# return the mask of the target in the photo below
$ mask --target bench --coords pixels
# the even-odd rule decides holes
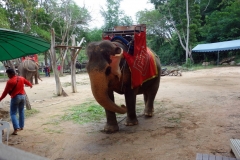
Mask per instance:
[[[240,159],[232,158],[230,157],[218,156],[210,154],[205,154],[197,153],[196,160],[240,160]]]

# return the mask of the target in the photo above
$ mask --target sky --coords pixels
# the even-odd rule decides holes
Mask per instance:
[[[103,8],[106,4],[106,0],[75,0],[75,1],[79,6],[83,6],[85,3],[85,6],[89,11],[90,12],[93,19],[93,20],[90,24],[90,28],[99,27],[101,27],[104,23],[103,18],[101,17],[100,10],[102,5]],[[127,16],[131,16],[134,22],[134,24],[136,24],[135,20],[136,22],[135,14],[139,11],[147,9],[153,9],[154,7],[154,5],[148,2],[150,0],[122,0],[122,2],[120,4],[120,10],[123,10]]]

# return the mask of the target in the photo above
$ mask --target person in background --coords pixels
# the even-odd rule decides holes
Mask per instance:
[[[61,66],[62,65],[58,64],[57,69],[60,76],[61,67]]]
[[[16,76],[16,74],[14,70],[10,68],[6,70],[7,76],[8,74],[9,79],[6,84],[6,86],[0,98],[0,102],[5,98],[8,93],[11,97],[10,106],[10,112],[11,120],[13,125],[14,131],[12,134],[13,135],[17,135],[17,132],[23,130],[24,126],[24,113],[25,97],[24,84],[30,86],[32,89],[32,84],[23,77],[19,76]],[[19,119],[17,119],[17,111],[19,115]]]
[[[47,77],[48,76],[47,65],[45,65],[44,68],[45,76]]]
[[[47,76],[50,77],[50,68],[51,67],[47,66]]]

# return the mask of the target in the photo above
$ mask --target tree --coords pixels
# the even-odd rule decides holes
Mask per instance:
[[[7,11],[8,16],[8,20],[10,24],[10,28],[14,30],[20,31],[26,33],[30,33],[31,29],[31,25],[35,22],[31,22],[34,20],[33,17],[33,11],[34,9],[37,5],[37,1],[35,0],[3,0],[5,8]]]
[[[91,18],[88,12],[85,8],[81,8],[76,5],[72,0],[62,0],[59,7],[55,8],[51,11],[54,17],[55,17],[52,21],[52,25],[54,23],[53,22],[58,23],[60,27],[60,34],[59,41],[61,46],[66,46],[66,48],[64,52],[60,52],[61,60],[61,69],[63,69],[65,58],[68,50],[69,42],[70,41],[72,36],[75,35],[77,40],[78,39],[80,38],[81,34],[80,30],[81,30],[83,26],[87,24],[87,22],[91,20]],[[51,54],[52,62],[52,68],[57,72],[56,57],[54,52],[53,50]],[[57,85],[57,95],[61,95],[61,86],[58,82],[58,74],[55,73],[55,77]],[[71,66],[75,66],[76,60],[75,53],[72,58],[71,57],[72,61]],[[73,92],[75,93],[76,91],[75,87],[73,87]],[[72,77],[75,75],[74,73],[71,78],[73,79],[76,77]],[[72,84],[72,86],[76,86],[76,84]],[[71,81],[75,83],[77,82],[75,81]],[[55,42],[54,45],[55,47]]]
[[[169,25],[166,21],[162,14],[157,10],[153,10],[147,11],[149,10],[143,10],[145,11],[141,11],[137,12],[136,16],[137,18],[137,23],[140,24],[146,24],[147,28],[147,32],[148,46],[154,50],[158,51],[160,48],[166,41],[170,43],[171,44],[172,31],[173,31]]]
[[[94,29],[90,29],[83,33],[83,35],[85,38],[86,42],[97,41],[101,40],[102,38],[102,29],[96,28],[92,28]]]
[[[104,17],[105,25],[103,27],[105,30],[114,28],[114,26],[125,25],[132,25],[133,21],[131,17],[126,15],[125,15],[123,11],[119,9],[120,7],[120,2],[123,0],[106,0],[107,4],[106,6],[107,8],[105,11],[102,7],[100,12],[103,17]]]
[[[195,3],[195,0],[186,0],[183,4],[181,0],[168,0],[170,1],[164,0],[151,0],[151,3],[154,3],[156,8],[162,13],[165,18],[166,23],[170,24],[170,25],[174,32],[178,37],[180,43],[186,54],[186,63],[189,56],[190,58],[191,56],[191,52],[192,46],[196,43],[197,39],[196,40],[197,30],[198,26],[200,26],[200,20],[201,16],[200,15],[199,4]]]
[[[10,26],[7,16],[7,12],[6,11],[0,3],[0,28],[5,28],[9,29],[10,27]]]
[[[240,14],[240,1],[228,2],[228,3],[224,1],[223,2],[218,5],[218,6],[222,6],[224,8],[219,8],[219,10],[214,10],[210,15],[205,17],[205,23],[203,27],[202,28],[202,36],[200,40],[206,42],[210,43],[213,42],[217,42],[229,40],[239,39],[240,37],[240,18],[239,20]]]

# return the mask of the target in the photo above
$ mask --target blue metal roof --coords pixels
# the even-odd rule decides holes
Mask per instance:
[[[240,39],[238,40],[227,41],[214,43],[200,44],[198,45],[192,49],[192,52],[211,52],[220,51],[233,50],[240,49]]]

